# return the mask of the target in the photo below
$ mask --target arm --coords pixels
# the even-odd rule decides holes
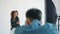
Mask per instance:
[[[15,24],[19,24],[20,22],[18,17],[15,19],[17,19],[17,23]]]
[[[16,24],[20,24],[20,22],[18,20]]]
[[[17,24],[13,22],[15,22],[12,18],[11,21],[11,25],[15,25]]]

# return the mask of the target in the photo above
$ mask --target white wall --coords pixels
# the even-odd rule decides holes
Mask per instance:
[[[19,12],[20,23],[21,22],[20,24],[22,25],[26,24],[24,23],[25,21],[25,12],[30,8],[37,8],[41,10],[43,14],[43,17],[44,15],[44,0],[0,0],[0,34],[10,34],[10,14],[12,10],[18,10]],[[43,18],[42,20],[44,21],[44,17]]]

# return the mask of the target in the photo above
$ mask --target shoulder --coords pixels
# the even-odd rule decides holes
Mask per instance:
[[[56,24],[48,23],[45,24],[51,28],[54,27],[56,27]]]
[[[20,30],[20,31],[26,28],[26,26],[24,24],[23,26],[17,27],[16,30]]]
[[[49,30],[51,29],[55,30],[53,29],[57,30],[56,24],[48,23],[46,23],[46,27],[47,26]]]
[[[17,27],[14,33],[17,34],[19,34],[20,32],[20,34],[26,30],[26,26],[25,25],[23,26]]]
[[[19,19],[19,17],[16,17],[16,19]]]
[[[48,34],[57,34],[58,32],[57,33],[57,28],[55,24],[47,23],[46,25],[48,26],[47,33]]]
[[[19,17],[16,17],[16,20],[19,21]]]

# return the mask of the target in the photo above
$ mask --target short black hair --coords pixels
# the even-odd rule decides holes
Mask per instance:
[[[40,21],[41,20],[41,16],[42,14],[40,10],[35,8],[33,8],[29,9],[26,13],[26,17],[30,19],[31,20],[36,19]]]

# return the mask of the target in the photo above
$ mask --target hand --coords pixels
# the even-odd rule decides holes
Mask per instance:
[[[15,24],[19,24],[19,20],[18,22]]]

